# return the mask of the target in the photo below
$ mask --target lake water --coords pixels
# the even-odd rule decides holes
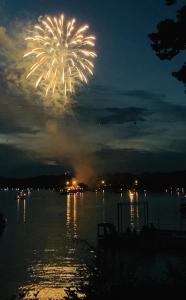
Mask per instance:
[[[7,226],[3,234],[0,238],[0,294],[2,300],[20,290],[27,289],[29,294],[32,291],[38,291],[41,299],[55,298],[63,296],[65,287],[77,287],[81,280],[87,276],[89,271],[89,266],[94,258],[95,253],[87,244],[96,246],[97,228],[97,224],[103,222],[109,222],[114,223],[117,227],[117,203],[124,202],[130,203],[138,201],[148,200],[149,204],[149,220],[161,228],[182,229],[186,229],[186,219],[180,213],[179,209],[181,194],[175,192],[172,195],[167,193],[161,194],[134,194],[127,192],[121,194],[106,192],[87,192],[83,194],[75,195],[62,195],[53,191],[45,191],[32,191],[30,195],[24,200],[16,200],[16,191],[0,191],[0,209],[8,219]],[[130,206],[126,206],[125,219],[132,227],[143,223],[143,209],[138,206]]]

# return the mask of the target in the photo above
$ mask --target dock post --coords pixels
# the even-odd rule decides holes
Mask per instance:
[[[149,226],[149,205],[147,200],[146,204],[147,214],[147,226]]]
[[[146,211],[146,207],[145,202],[144,200],[143,205],[144,219],[144,225],[147,226],[147,222]]]
[[[117,213],[118,227],[118,234],[120,230],[120,215],[119,202],[117,205]]]

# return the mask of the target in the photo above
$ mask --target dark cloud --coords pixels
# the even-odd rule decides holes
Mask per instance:
[[[121,124],[129,122],[133,122],[135,123],[138,121],[145,121],[145,117],[147,114],[147,110],[144,108],[137,107],[133,107],[119,108],[114,107],[112,108],[106,108],[105,111],[106,112],[110,113],[102,118],[98,121],[102,124]]]
[[[122,149],[102,148],[97,154],[99,157],[103,168],[105,169],[107,161],[111,162],[107,166],[107,171],[116,171],[120,170],[122,172],[143,172],[151,170],[152,171],[170,171],[186,169],[186,157],[184,153],[177,152],[171,151],[150,151],[130,149]]]
[[[96,166],[105,170],[109,169],[116,170],[122,167],[124,171],[139,171],[152,169],[157,170],[168,170],[176,168],[182,168],[182,161],[186,167],[184,156],[185,147],[184,143],[186,120],[186,106],[170,103],[163,94],[147,91],[138,90],[124,91],[121,89],[98,85],[100,86],[91,86],[79,93],[73,106],[74,112],[65,116],[52,117],[49,113],[36,104],[34,98],[29,101],[25,100],[23,95],[17,95],[10,91],[4,91],[3,87],[0,88],[1,94],[0,131],[2,135],[2,147],[5,147],[0,159],[2,173],[11,174],[13,169],[16,174],[33,174],[39,172],[57,172],[62,169],[61,164],[66,163],[64,153],[70,153],[70,157],[74,156],[69,149],[74,149],[72,153],[77,153],[77,144],[81,140],[81,148],[86,149],[86,153],[93,154],[97,159]],[[56,124],[58,134],[56,138],[57,150],[54,154],[47,156],[47,153],[43,156],[46,134],[46,125],[48,120],[54,120]],[[8,162],[9,168],[4,162],[7,150],[9,154]],[[78,158],[76,160],[81,162],[81,157],[82,151],[78,151]],[[7,142],[15,146],[3,146]],[[49,139],[49,144],[52,144]]]
[[[7,166],[9,164],[18,164],[18,163],[27,161],[27,159],[25,153],[21,150],[15,149],[17,148],[11,145],[2,145],[1,143],[0,148],[0,163],[1,167],[3,166]]]
[[[143,101],[151,103],[152,102],[157,102],[164,101],[167,99],[166,94],[144,90],[125,90],[121,88],[111,87],[113,86],[96,85],[92,85],[85,89],[87,90],[81,90],[76,96],[76,100],[78,104],[79,102],[81,106],[83,105],[92,106],[96,109],[97,105],[104,107],[105,107],[105,104],[108,108],[108,104],[113,103],[123,106],[126,100],[128,100],[127,106],[132,100],[135,103],[136,100],[143,105],[144,103]]]
[[[0,175],[1,177],[6,176],[12,177],[33,176],[53,173],[54,174],[59,174],[61,173],[65,170],[62,164],[55,164],[49,161],[42,161],[37,159],[34,155],[34,153],[31,155],[11,145],[0,145]]]
[[[0,134],[10,134],[23,133],[30,134],[28,133],[33,133],[33,134],[38,132],[38,130],[30,127],[25,127],[20,125],[14,124],[16,123],[9,121],[11,120],[0,120]]]
[[[166,95],[161,93],[152,92],[144,90],[131,90],[127,91],[123,91],[119,92],[124,96],[131,97],[143,100],[148,100],[155,101],[164,100],[166,97]]]
[[[16,169],[19,168],[24,165],[28,164],[28,163],[30,160],[25,152],[16,148],[15,146],[6,144],[2,145],[1,143],[0,148],[0,176],[14,176],[16,172]]]
[[[179,153],[184,153],[185,155],[186,151],[186,139],[175,135],[170,143],[170,149],[173,149]]]
[[[184,105],[180,105],[172,103],[164,102],[163,101],[159,103],[159,106],[157,102],[157,107],[154,111],[161,119],[167,122],[173,122],[171,121],[180,122],[186,123],[186,106]]]

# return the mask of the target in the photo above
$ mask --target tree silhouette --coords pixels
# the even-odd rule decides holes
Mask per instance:
[[[166,0],[166,4],[169,5],[171,5],[177,2],[177,0]]]
[[[152,42],[151,46],[154,51],[158,57],[162,60],[170,60],[182,52],[186,50],[186,6],[184,6],[179,10],[177,12],[175,20],[169,19],[160,22],[157,26],[157,32],[149,34],[149,36]],[[176,71],[171,74],[186,85],[186,63],[184,63],[180,70]],[[178,0],[166,0],[166,5],[171,5],[175,4]]]

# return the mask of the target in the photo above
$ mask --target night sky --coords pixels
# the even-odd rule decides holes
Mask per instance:
[[[0,0],[0,54],[4,51],[3,46],[4,37],[2,33],[6,27],[6,34],[10,36],[14,30],[14,25],[37,21],[38,16],[48,14],[58,14],[63,13],[69,17],[75,17],[81,23],[88,23],[97,38],[96,47],[98,57],[96,61],[96,71],[88,86],[79,91],[74,98],[73,112],[65,115],[54,116],[36,103],[34,93],[30,101],[26,100],[24,94],[7,86],[3,71],[5,63],[1,56],[0,69],[1,82],[0,90],[0,176],[26,176],[42,174],[59,173],[69,167],[74,167],[74,161],[79,160],[78,165],[91,162],[91,167],[100,171],[115,171],[132,172],[155,171],[169,171],[186,169],[186,141],[185,137],[186,119],[186,96],[183,85],[171,76],[171,72],[178,70],[184,62],[184,54],[170,62],[159,60],[151,48],[148,34],[156,30],[156,25],[162,20],[175,16],[177,8],[183,5],[186,1],[178,1],[178,5],[166,6],[164,0],[120,0],[114,1],[96,0],[92,1],[82,0]],[[52,128],[57,126],[54,139]]]

